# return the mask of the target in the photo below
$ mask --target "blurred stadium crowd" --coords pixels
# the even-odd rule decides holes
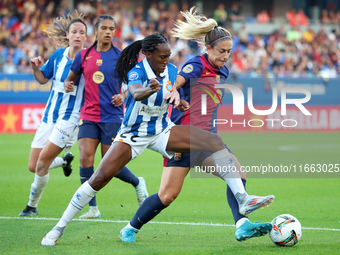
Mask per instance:
[[[213,13],[203,13],[215,19],[220,25],[225,27],[232,33],[234,42],[232,55],[227,65],[231,68],[232,73],[239,75],[283,77],[313,77],[325,75],[329,78],[340,76],[340,36],[339,31],[333,30],[327,33],[322,27],[319,31],[314,31],[309,25],[308,17],[300,10],[296,11],[292,10],[286,13],[287,22],[290,26],[283,26],[277,31],[269,35],[252,34],[251,31],[247,31],[247,22],[237,4],[233,3],[228,10],[223,4],[219,4]],[[32,73],[28,62],[32,57],[40,55],[46,61],[56,46],[43,32],[47,24],[51,23],[54,17],[70,14],[75,10],[68,0],[61,0],[57,6],[54,1],[46,0],[2,0],[0,4],[0,72],[7,73]],[[97,16],[105,13],[113,16],[117,24],[116,35],[113,44],[122,49],[132,42],[155,32],[160,32],[170,39],[172,50],[172,57],[171,62],[180,67],[189,59],[202,51],[197,43],[178,40],[170,36],[170,31],[176,19],[182,17],[179,10],[186,10],[191,7],[184,3],[180,7],[175,3],[160,1],[151,5],[149,9],[145,10],[141,7],[131,8],[129,1],[93,1],[85,0],[74,6],[78,11],[86,15],[85,21],[88,25],[88,36],[86,47],[90,46],[94,40],[94,24]],[[340,24],[340,10],[336,13],[323,10],[320,19],[321,24]],[[271,22],[272,15],[263,10],[254,18],[256,23],[262,24]],[[245,25],[238,31],[231,31],[231,22],[240,22]]]

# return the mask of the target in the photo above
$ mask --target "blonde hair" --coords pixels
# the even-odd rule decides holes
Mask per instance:
[[[64,48],[69,46],[69,41],[67,37],[66,36],[66,32],[69,32],[70,25],[76,22],[79,22],[84,24],[86,29],[87,29],[87,25],[84,21],[84,14],[80,13],[79,14],[77,10],[75,10],[74,15],[68,14],[67,17],[63,16],[56,18],[53,19],[53,23],[48,25],[44,31],[50,39],[54,40],[57,44],[60,47]]]
[[[200,44],[205,46],[213,43],[217,40],[223,37],[230,37],[224,39],[231,39],[231,33],[227,30],[218,26],[218,24],[215,20],[211,18],[207,18],[203,15],[198,14],[194,6],[188,11],[181,12],[186,21],[177,20],[174,27],[171,32],[173,36],[182,39],[197,41]]]

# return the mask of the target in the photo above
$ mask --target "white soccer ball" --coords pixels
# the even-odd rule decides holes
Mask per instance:
[[[283,214],[274,218],[271,223],[273,227],[270,233],[270,238],[274,244],[281,246],[288,246],[290,247],[295,245],[301,238],[302,234],[302,230],[300,222],[294,216],[287,214]]]

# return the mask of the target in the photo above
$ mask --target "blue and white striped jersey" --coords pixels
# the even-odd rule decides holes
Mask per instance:
[[[48,100],[41,120],[46,123],[54,123],[60,120],[65,120],[70,121],[75,124],[77,124],[79,120],[80,110],[83,104],[84,99],[84,79],[82,75],[78,77],[74,85],[74,92],[65,93],[63,83],[69,73],[73,61],[68,58],[69,47],[65,48],[59,49],[54,52],[46,63],[40,69],[46,78],[52,79],[52,84]]]
[[[160,75],[164,78],[160,79],[156,78],[156,77],[145,57],[144,60],[137,63],[135,67],[128,73],[128,77],[129,81],[128,86],[138,83],[143,85],[143,87],[147,87],[151,79],[154,78],[158,80],[163,86],[158,92],[153,94],[147,99],[143,101],[135,101],[131,94],[129,92],[126,101],[126,110],[123,122],[120,129],[119,133],[132,133],[138,136],[146,136],[155,135],[161,133],[171,122],[168,116],[168,109],[169,105],[164,98],[166,94],[172,91],[178,72],[177,67],[169,63],[164,72]]]

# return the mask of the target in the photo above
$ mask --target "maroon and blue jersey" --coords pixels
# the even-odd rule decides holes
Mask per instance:
[[[217,118],[217,110],[221,102],[221,100],[224,94],[224,90],[215,88],[214,84],[224,84],[229,74],[229,69],[225,66],[218,68],[213,67],[208,60],[206,54],[196,56],[187,62],[186,62],[179,73],[179,74],[185,78],[186,82],[180,90],[181,98],[190,103],[190,109],[183,113],[176,109],[172,110],[171,119],[176,125],[191,125],[199,127],[210,132],[217,133],[217,128],[213,126],[213,120]],[[204,93],[207,100],[206,115],[202,115],[202,96]]]
[[[96,122],[109,123],[121,123],[123,116],[123,106],[116,107],[111,103],[113,95],[120,93],[120,81],[115,71],[117,59],[121,51],[117,48],[113,46],[108,52],[97,52],[94,46],[84,60],[83,59],[86,53],[87,49],[80,51],[76,56],[73,62],[71,69],[75,74],[79,75],[83,74],[85,80],[84,105],[81,110],[80,119]]]

